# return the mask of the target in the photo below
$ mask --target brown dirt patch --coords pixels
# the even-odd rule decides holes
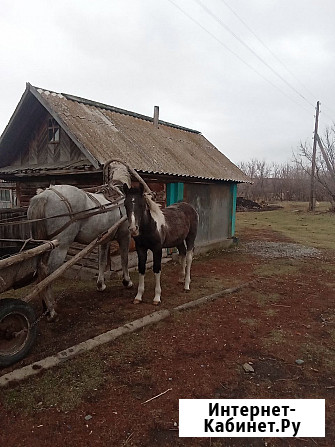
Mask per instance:
[[[244,241],[293,242],[272,231],[258,232],[248,231],[239,236],[239,248],[199,257],[193,264],[192,292],[185,294],[177,283],[178,265],[170,263],[164,266],[162,275],[163,301],[161,308],[168,308],[250,280],[256,281],[250,287],[218,300],[173,316],[156,325],[124,337],[10,389],[0,390],[1,445],[14,446],[132,446],[136,447],[167,446],[333,446],[335,438],[335,353],[334,301],[335,281],[334,256],[328,253],[327,259],[307,258],[263,258],[244,249]],[[178,437],[178,402],[179,398],[326,398],[326,439],[287,439],[235,438],[191,439]],[[57,286],[64,294],[60,306],[60,320],[54,324],[47,324],[43,319],[39,327],[40,334],[31,354],[19,366],[55,353],[64,348],[152,312],[153,282],[152,274],[147,274],[150,278],[145,295],[145,304],[133,306],[134,290],[123,289],[117,281],[111,283],[105,293],[94,292],[94,284],[63,281]],[[246,362],[251,362],[256,373],[247,375],[241,367]],[[148,403],[142,403],[167,389],[172,389],[162,396]],[[297,358],[305,361],[300,367],[294,362]]]

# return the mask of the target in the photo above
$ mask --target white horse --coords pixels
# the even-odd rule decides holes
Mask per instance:
[[[100,193],[89,193],[70,185],[56,185],[39,192],[31,199],[27,215],[29,220],[35,221],[32,225],[32,234],[35,239],[47,239],[58,238],[59,246],[52,250],[45,264],[41,266],[38,277],[40,281],[64,263],[70,245],[74,242],[88,244],[115,224],[126,213],[121,199],[120,205],[115,207]],[[97,281],[97,290],[102,291],[106,289],[104,274],[108,259],[110,241],[114,238],[119,243],[123,276],[123,283],[125,287],[131,287],[132,283],[128,272],[128,255],[130,236],[127,221],[125,221],[118,228],[109,241],[99,246],[99,273]],[[54,296],[49,285],[45,290],[42,298],[49,312],[48,320],[53,320],[56,316]],[[131,180],[126,167],[120,166],[114,170],[112,185],[117,188],[126,178],[126,182],[130,187]]]

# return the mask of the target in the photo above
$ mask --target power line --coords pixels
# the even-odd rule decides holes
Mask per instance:
[[[198,4],[221,26],[227,31],[256,57],[282,81],[298,95],[310,105],[314,108],[314,105],[290,83],[279,73],[272,67],[260,56],[246,43],[219,18],[206,6],[199,0],[193,0]]]
[[[183,9],[172,0],[167,0],[172,4],[189,19],[214,39],[229,52],[235,56],[238,59],[245,65],[273,87],[279,91],[285,96],[293,102],[301,107],[310,114],[310,110],[306,108],[301,104],[296,101],[282,90],[282,89],[273,83],[267,78],[246,61],[230,48],[210,31],[206,28],[199,22],[191,16]],[[314,109],[314,105],[313,106]]]
[[[254,31],[241,17],[227,2],[226,0],[221,0],[225,5],[237,18],[245,27],[263,46],[285,69],[310,95],[316,98],[316,95],[308,88],[306,86],[293,72],[265,43]],[[335,114],[335,112],[330,108],[324,105],[323,107],[330,111],[331,113]],[[334,121],[334,118],[333,118],[325,112],[322,113],[330,119]]]
[[[225,0],[221,0],[226,6],[237,18],[248,30],[263,46],[276,60],[278,62],[282,65],[291,76],[295,78],[295,79],[308,93],[314,97],[315,97],[314,93],[311,92],[301,81],[289,68],[265,43],[237,13]]]

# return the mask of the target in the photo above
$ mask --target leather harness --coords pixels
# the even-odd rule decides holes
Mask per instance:
[[[61,193],[52,186],[48,188],[55,193],[65,204],[67,208],[69,213],[62,216],[69,216],[70,220],[57,230],[47,236],[52,239],[63,231],[69,226],[76,221],[88,218],[92,216],[108,212],[118,207],[120,214],[120,218],[124,217],[123,216],[121,206],[125,200],[123,198],[115,203],[115,199],[112,203],[108,198],[109,203],[104,205],[100,203],[98,199],[89,192],[88,191],[84,191],[89,198],[96,206],[94,208],[75,213],[68,199]],[[119,198],[122,194],[115,188],[112,190],[117,191]],[[57,217],[56,215],[51,217]]]

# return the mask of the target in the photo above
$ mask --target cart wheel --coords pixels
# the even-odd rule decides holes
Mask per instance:
[[[18,299],[7,298],[0,300],[0,367],[8,366],[20,360],[25,357],[31,348],[35,340],[37,332],[37,325],[33,324],[35,321],[35,313],[32,307],[27,303]]]

